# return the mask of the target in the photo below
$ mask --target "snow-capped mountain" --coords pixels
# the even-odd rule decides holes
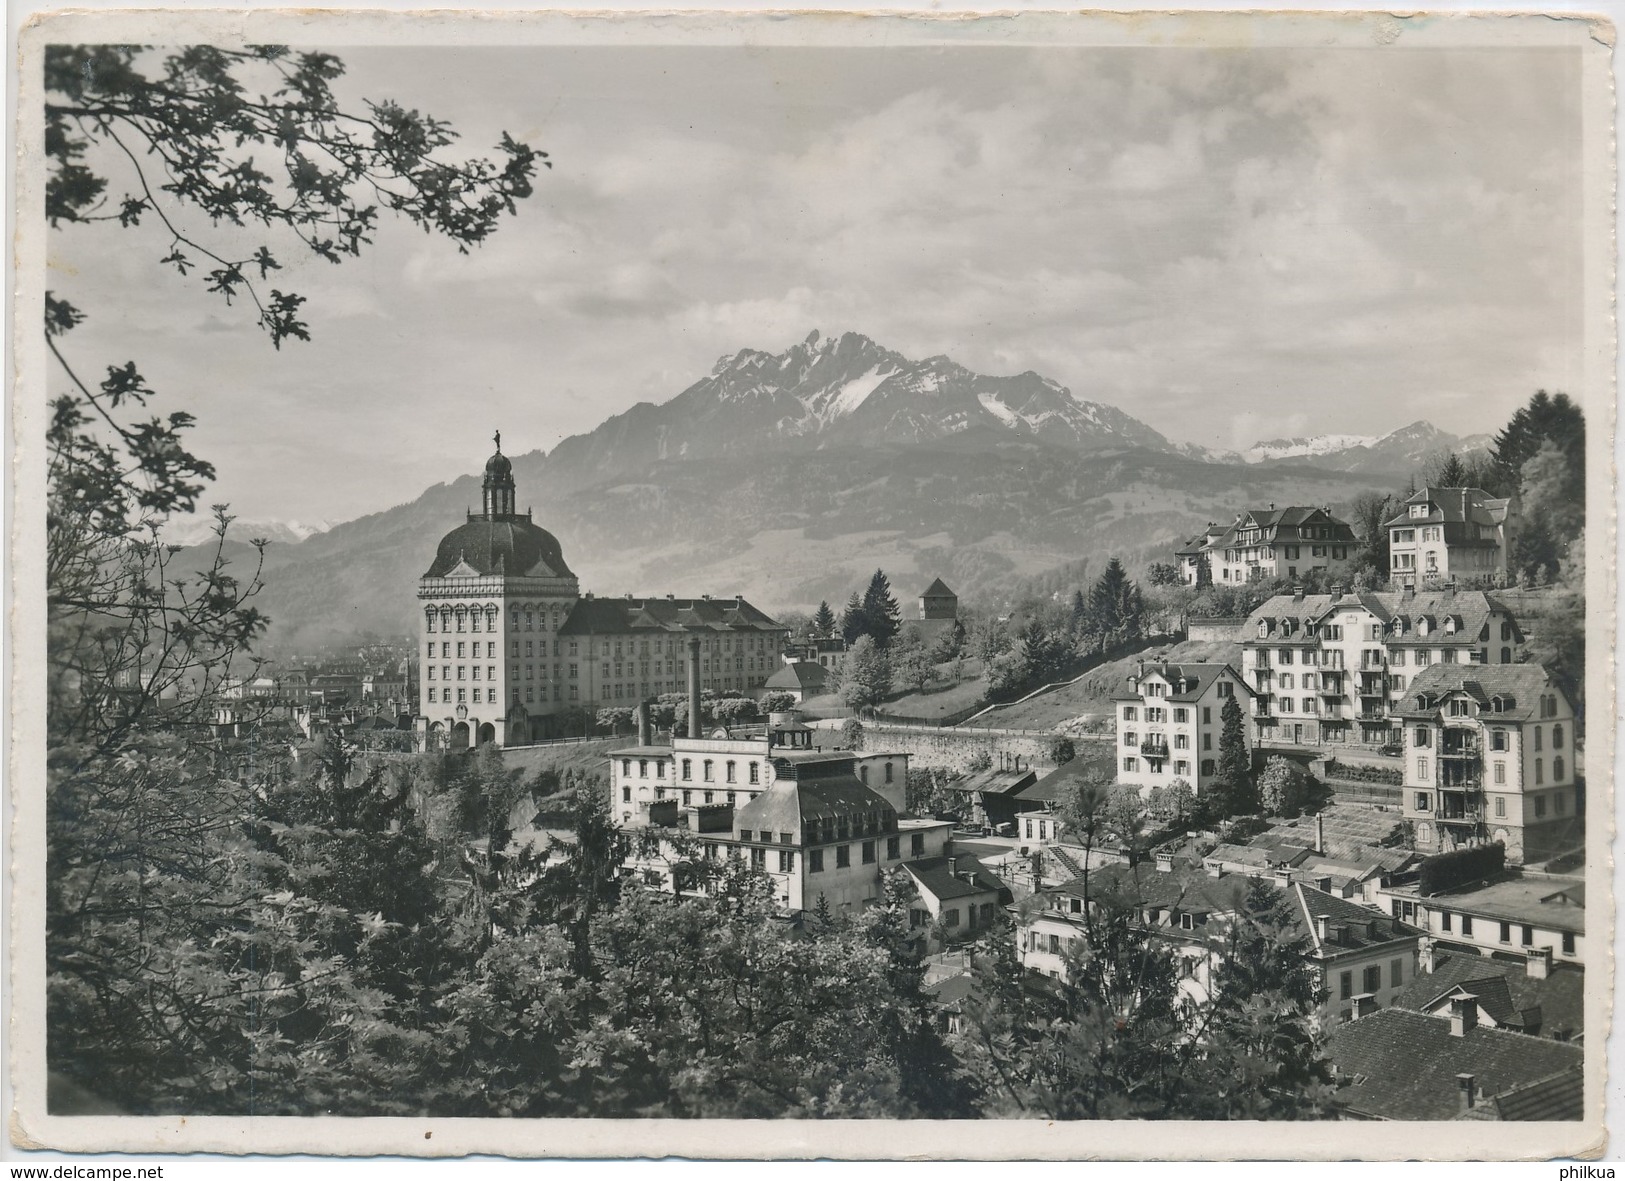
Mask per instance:
[[[1367,436],[1343,434],[1332,434],[1261,441],[1233,457],[1252,464],[1285,462],[1294,463],[1311,462],[1324,468],[1341,471],[1406,473],[1420,470],[1427,461],[1448,450],[1463,455],[1487,449],[1491,443],[1490,435],[1455,436],[1425,421],[1418,421],[1385,435]],[[1215,452],[1214,459],[1227,458]]]
[[[230,524],[228,536],[233,541],[246,542],[252,539],[264,539],[276,543],[291,544],[300,542],[332,527],[333,522],[270,521],[233,518]],[[216,525],[213,515],[197,514],[169,520],[161,531],[161,538],[169,544],[184,546],[200,545],[213,539]]]
[[[855,332],[825,339],[815,330],[804,341],[776,354],[748,348],[720,359],[709,374],[663,405],[641,403],[589,433],[565,440],[547,457],[550,469],[586,475],[657,460],[736,456],[744,449],[801,451],[835,446],[890,447],[978,432],[1025,436],[1080,450],[1128,446],[1174,450],[1160,433],[1115,407],[1082,399],[1061,385],[1032,371],[999,377],[976,374],[942,355],[913,361]]]

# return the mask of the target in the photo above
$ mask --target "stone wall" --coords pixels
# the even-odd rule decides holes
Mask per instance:
[[[967,771],[979,754],[986,752],[993,766],[1016,769],[1016,760],[1020,759],[1020,769],[1036,768],[1041,775],[1053,768],[1051,753],[1057,735],[1048,731],[955,727],[935,727],[864,721],[862,748],[867,751],[899,751],[909,754],[912,768],[931,767],[962,772]],[[1085,754],[1088,740],[1073,738],[1080,758]]]

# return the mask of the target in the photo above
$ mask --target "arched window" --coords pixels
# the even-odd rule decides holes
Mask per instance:
[[[1555,724],[1552,729],[1552,741],[1551,745],[1554,750],[1562,749],[1564,744],[1564,730],[1562,724]]]
[[[477,606],[469,612],[470,626],[470,631],[478,633],[481,629],[481,613]]]
[[[440,608],[441,628],[441,632],[450,632],[452,629],[452,612],[450,607],[444,605]]]
[[[1266,620],[1260,620],[1258,626],[1258,634],[1260,638],[1264,638],[1268,637],[1270,630],[1269,622]]]
[[[436,612],[432,607],[425,610],[426,624],[426,630],[430,633],[435,632]]]
[[[487,631],[497,631],[498,608],[493,604],[488,604],[485,609],[487,624]]]
[[[728,760],[725,768],[726,782],[731,783],[736,782],[736,763],[732,760]]]
[[[1491,697],[1490,705],[1492,712],[1498,713],[1503,712],[1503,699],[1498,695]]]
[[[466,614],[466,609],[460,605],[454,608],[455,624],[455,630],[460,633],[465,631]]]
[[[1554,783],[1559,783],[1564,779],[1565,765],[1564,759],[1560,756],[1556,756],[1553,760],[1552,771]]]
[[[1537,757],[1534,761],[1534,777],[1536,785],[1540,785],[1544,783],[1544,760]]]

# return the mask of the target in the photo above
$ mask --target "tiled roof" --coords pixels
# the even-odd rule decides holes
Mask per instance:
[[[1318,507],[1290,506],[1286,508],[1251,509],[1243,512],[1234,524],[1212,540],[1212,548],[1224,548],[1240,544],[1237,540],[1242,530],[1259,529],[1261,543],[1312,542],[1327,544],[1358,544],[1351,526]],[[1329,538],[1305,538],[1301,530],[1311,523],[1317,526],[1330,526],[1333,535]]]
[[[1544,979],[1530,976],[1525,965],[1468,953],[1435,952],[1433,973],[1419,973],[1392,999],[1393,1006],[1418,1011],[1432,1010],[1445,995],[1461,987],[1481,998],[1498,1022],[1513,1025],[1523,1031],[1548,1038],[1562,1033],[1571,1039],[1584,1032],[1584,970],[1556,963]],[[1500,1004],[1504,997],[1506,1017],[1490,1006]]]
[[[1481,706],[1480,719],[1484,721],[1532,721],[1538,719],[1539,699],[1543,693],[1553,693],[1567,697],[1542,666],[1534,664],[1462,665],[1431,665],[1416,675],[1409,684],[1399,712],[1406,717],[1430,717],[1437,714],[1441,695],[1464,691]],[[1502,709],[1494,712],[1488,708],[1496,696],[1502,699]],[[1419,700],[1425,693],[1431,704],[1425,710]]]
[[[560,635],[757,632],[783,632],[784,627],[743,599],[603,598],[594,597],[577,600],[560,629]]]
[[[798,661],[792,664],[784,666],[767,679],[764,687],[770,690],[781,689],[798,690],[804,692],[822,690],[827,683],[828,675],[825,669],[815,662]]]
[[[1417,490],[1406,502],[1406,509],[1382,524],[1384,528],[1426,524],[1445,524],[1447,531],[1444,539],[1450,544],[1459,544],[1466,540],[1460,527],[1470,523],[1476,525],[1496,525],[1506,521],[1511,501],[1491,497],[1484,490],[1476,488],[1452,488],[1427,486]],[[1428,504],[1432,509],[1427,517],[1409,516],[1410,505]]]
[[[1177,664],[1161,663],[1147,665],[1136,684],[1153,675],[1158,675],[1170,682],[1170,687],[1177,690],[1164,700],[1175,702],[1193,702],[1199,700],[1206,692],[1224,673],[1228,672],[1235,681],[1245,689],[1245,682],[1239,673],[1228,664],[1196,663]]]
[[[1453,1119],[1462,1112],[1456,1075],[1471,1074],[1477,1091],[1487,1102],[1579,1067],[1584,1057],[1580,1046],[1479,1026],[1458,1037],[1451,1035],[1451,1021],[1400,1008],[1390,1008],[1335,1026],[1328,1040],[1328,1056],[1335,1065],[1341,1082],[1338,1099],[1352,1112],[1383,1119],[1426,1120]],[[1580,1118],[1578,1111],[1558,1118]]]
[[[1582,1068],[1576,1064],[1555,1075],[1512,1090],[1495,1098],[1494,1106],[1503,1121],[1553,1121],[1582,1119],[1584,1115],[1584,1082]]]
[[[758,796],[738,808],[735,828],[752,831],[792,832],[799,840],[809,822],[861,817],[874,813],[882,817],[892,814],[892,806],[853,775],[805,781],[777,780]]]
[[[1091,743],[1086,746],[1080,744],[1078,756],[1073,760],[1039,777],[1035,782],[1012,793],[1012,798],[1044,802],[1058,802],[1064,799],[1074,783],[1093,774],[1104,776],[1107,786],[1115,779],[1115,749],[1101,744]],[[1104,752],[1084,753],[1098,747]]]
[[[1036,772],[1030,769],[1019,771],[990,768],[945,785],[945,790],[957,794],[1010,794],[1018,792],[1036,782]]]
[[[1422,646],[1477,646],[1492,613],[1499,612],[1512,622],[1505,605],[1484,591],[1443,589],[1406,592],[1346,591],[1336,597],[1330,594],[1275,595],[1258,606],[1247,618],[1242,642],[1253,645],[1280,642],[1282,620],[1293,620],[1297,626],[1294,637],[1302,640],[1305,621],[1318,624],[1336,612],[1361,607],[1385,625],[1383,643]],[[1417,633],[1417,621],[1428,616],[1434,625],[1425,637]],[[1443,624],[1449,616],[1458,620],[1454,633],[1446,633]],[[1270,635],[1261,638],[1257,632],[1261,622],[1270,624]],[[1492,642],[1499,643],[1499,636],[1492,636]]]
[[[1293,921],[1311,938],[1317,952],[1334,955],[1347,951],[1377,946],[1397,940],[1418,938],[1422,932],[1380,912],[1299,882],[1291,888],[1295,905],[1292,910]],[[1341,941],[1323,943],[1318,936],[1315,918],[1327,915],[1331,925],[1343,927]]]
[[[940,901],[986,893],[1009,894],[1008,887],[997,877],[988,871],[977,858],[969,854],[959,854],[903,862],[903,868],[913,876],[922,890],[926,890]]]

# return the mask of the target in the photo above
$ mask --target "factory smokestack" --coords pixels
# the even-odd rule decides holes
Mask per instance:
[[[638,742],[640,746],[647,747],[652,745],[653,740],[650,701],[644,700],[639,703],[637,710],[637,724]]]
[[[689,738],[697,738],[701,736],[701,709],[700,660],[701,642],[698,637],[690,637],[688,644],[688,656]]]

